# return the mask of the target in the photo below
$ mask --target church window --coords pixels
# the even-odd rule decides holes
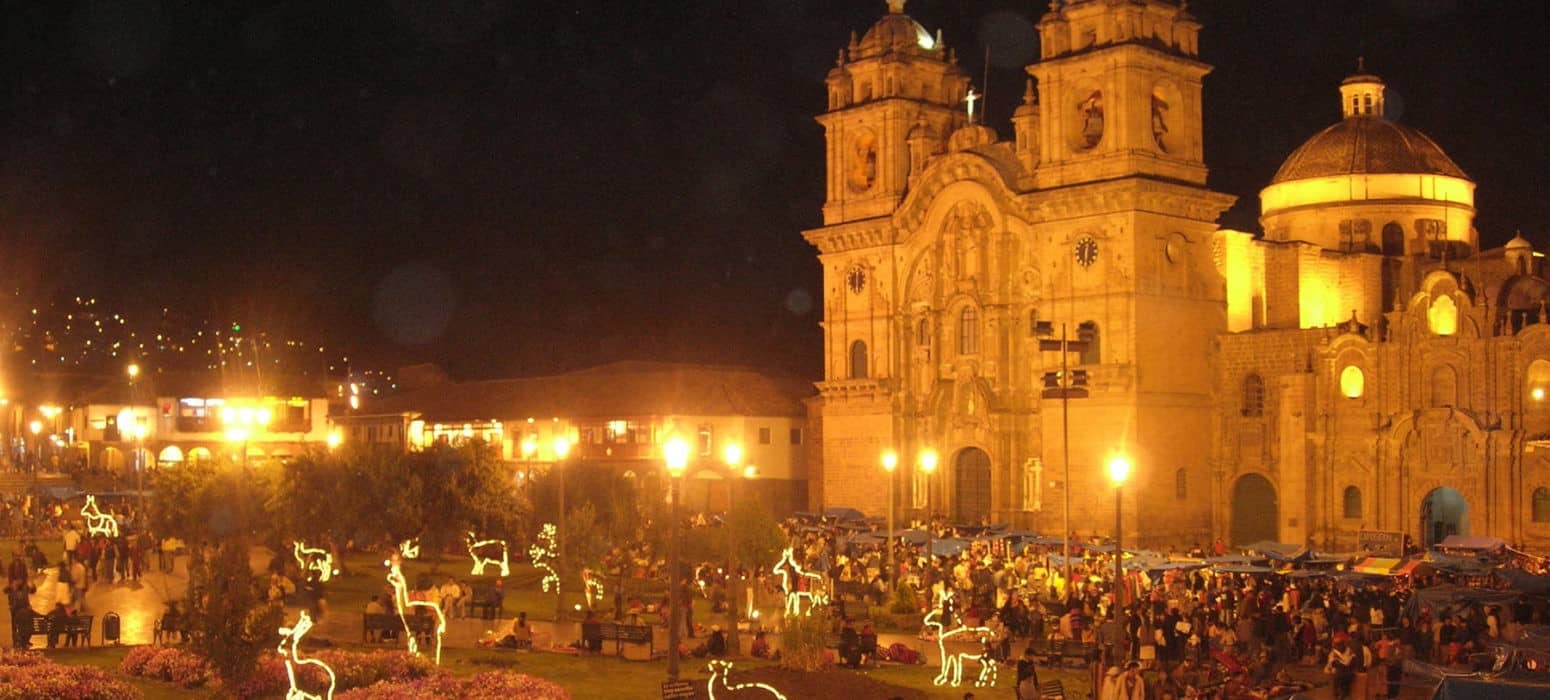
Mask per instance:
[[[1550,488],[1543,487],[1539,487],[1532,493],[1531,521],[1537,523],[1543,523],[1550,522]]]
[[[768,427],[759,427],[759,445],[767,445],[771,444],[771,429]]]
[[[1029,337],[1037,337],[1038,333],[1038,311],[1036,307],[1029,310],[1028,319],[1028,325]]]
[[[1244,378],[1242,389],[1242,415],[1248,417],[1258,417],[1263,415],[1265,396],[1265,387],[1263,379],[1257,374],[1251,373]]]
[[[1439,296],[1433,300],[1428,310],[1428,322],[1433,333],[1439,336],[1451,336],[1456,333],[1458,324],[1458,311],[1457,306],[1450,296]]]
[[[1361,398],[1365,390],[1365,379],[1364,374],[1360,368],[1350,364],[1342,370],[1339,379],[1339,387],[1341,394],[1347,398],[1354,399]]]
[[[1099,364],[1101,360],[1100,337],[1098,325],[1092,321],[1085,321],[1078,325],[1078,339],[1086,343],[1080,353],[1079,364]]]
[[[1362,498],[1361,491],[1355,486],[1349,486],[1345,488],[1343,495],[1343,517],[1347,519],[1360,519],[1362,516]]]
[[[1431,406],[1436,407],[1444,407],[1457,405],[1457,373],[1451,366],[1439,366],[1433,372],[1430,385],[1431,393]]]
[[[962,355],[972,355],[979,353],[979,326],[977,310],[974,306],[965,306],[960,313],[958,352]]]
[[[1177,500],[1185,500],[1187,497],[1187,471],[1183,468],[1178,468],[1175,474],[1175,495]]]
[[[917,345],[923,348],[929,348],[931,344],[931,337],[929,319],[921,318],[917,325]]]
[[[868,377],[868,356],[866,342],[857,339],[850,345],[849,362],[849,379],[864,379]]]
[[[1340,250],[1344,252],[1365,252],[1370,244],[1371,232],[1371,222],[1364,219],[1352,219],[1343,221],[1339,224],[1340,238]]]
[[[1372,95],[1363,95],[1363,101],[1364,113],[1371,116],[1373,113]]]
[[[1404,230],[1398,223],[1390,222],[1383,227],[1381,234],[1381,243],[1383,255],[1394,256],[1403,255],[1405,251],[1404,240]]]

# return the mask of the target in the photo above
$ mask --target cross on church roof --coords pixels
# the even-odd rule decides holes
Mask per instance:
[[[967,92],[964,101],[967,105],[967,114],[969,123],[973,124],[975,120],[975,102],[981,99],[982,95],[976,93],[971,85]]]

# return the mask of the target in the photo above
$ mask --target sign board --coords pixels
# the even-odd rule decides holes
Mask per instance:
[[[680,680],[676,681],[666,681],[661,684],[662,700],[687,700],[695,697],[695,688],[694,684],[686,680]]]
[[[1361,530],[1358,534],[1358,551],[1397,557],[1403,556],[1404,536],[1403,532],[1393,531]]]

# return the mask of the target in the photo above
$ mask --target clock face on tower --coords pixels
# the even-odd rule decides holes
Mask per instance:
[[[864,269],[858,265],[849,269],[846,276],[846,281],[847,285],[853,294],[859,294],[865,289],[866,283],[866,273]]]
[[[1096,240],[1089,236],[1080,239],[1076,242],[1074,252],[1077,263],[1084,267],[1089,267],[1097,260],[1098,254],[1098,245]]]

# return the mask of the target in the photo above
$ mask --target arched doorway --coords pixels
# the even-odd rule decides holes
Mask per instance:
[[[1439,487],[1429,492],[1422,502],[1420,513],[1420,525],[1422,544],[1428,547],[1441,541],[1450,535],[1469,535],[1468,506],[1461,492],[1449,487]]]
[[[954,487],[955,504],[954,513],[959,523],[978,524],[990,515],[991,507],[991,463],[988,454],[977,448],[970,447],[961,451],[956,458],[954,469]]]
[[[1278,506],[1274,486],[1263,476],[1256,474],[1246,474],[1238,479],[1233,488],[1230,542],[1235,545],[1244,545],[1265,540],[1274,541],[1278,540]]]

